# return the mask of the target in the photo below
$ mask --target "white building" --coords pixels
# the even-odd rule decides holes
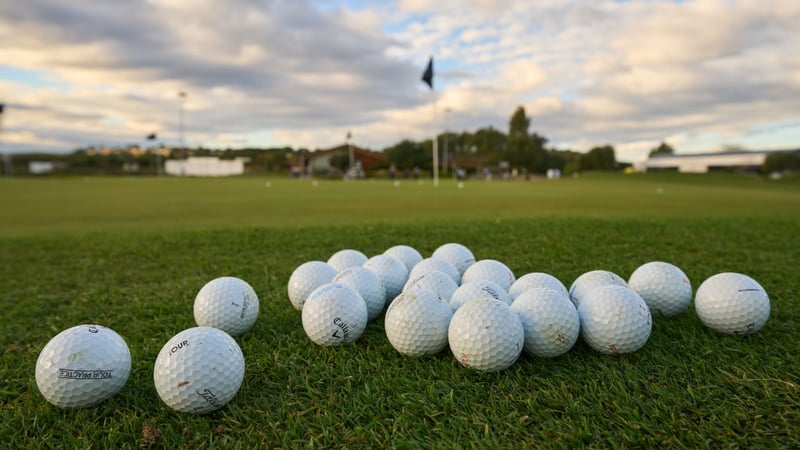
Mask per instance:
[[[677,171],[683,173],[705,173],[710,171],[735,169],[740,170],[759,170],[768,155],[780,151],[734,151],[725,152],[694,154],[661,154],[655,155],[642,162],[635,164],[636,170],[641,172],[652,171]]]
[[[166,160],[164,167],[166,174],[177,176],[199,176],[210,177],[240,175],[244,173],[244,165],[247,158],[236,158],[232,160],[222,160],[218,157],[189,157],[185,160]]]

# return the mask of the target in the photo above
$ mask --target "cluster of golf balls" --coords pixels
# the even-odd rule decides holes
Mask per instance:
[[[184,330],[173,337],[161,348],[154,365],[153,378],[158,395],[164,403],[176,411],[203,414],[221,408],[233,398],[240,388],[244,375],[244,358],[240,348],[232,336],[238,336],[250,329],[258,316],[259,302],[256,293],[248,283],[236,277],[220,277],[205,284],[196,295],[194,303],[194,316],[198,326]],[[49,341],[39,355],[36,365],[36,381],[41,394],[52,404],[66,408],[88,407],[107,399],[120,391],[126,383],[131,369],[131,355],[125,340],[111,329],[98,325],[79,325],[63,331]]]
[[[601,353],[616,354],[635,352],[644,346],[651,334],[653,316],[676,316],[687,309],[692,299],[692,286],[684,271],[667,262],[649,262],[636,269],[627,281],[613,272],[602,270],[589,271],[575,279],[569,290],[554,276],[541,272],[529,273],[517,278],[507,264],[491,259],[476,260],[469,248],[457,243],[447,243],[437,248],[427,259],[411,246],[398,245],[370,258],[358,250],[346,249],[336,252],[326,261],[308,261],[294,269],[288,283],[288,296],[293,306],[301,312],[304,331],[314,343],[324,346],[348,344],[358,340],[369,322],[384,314],[385,333],[392,347],[403,355],[420,356],[436,354],[449,347],[454,357],[463,365],[480,371],[494,371],[508,368],[525,352],[534,357],[553,358],[568,352],[580,337],[591,348]],[[748,334],[758,331],[768,319],[770,306],[766,292],[755,280],[743,274],[723,273],[710,277],[696,290],[695,305],[700,320],[711,329],[727,334]]]

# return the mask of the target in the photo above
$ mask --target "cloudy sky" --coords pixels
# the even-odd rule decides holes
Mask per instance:
[[[155,131],[161,144],[179,143],[179,91],[188,94],[183,104],[186,144],[215,147],[274,146],[325,148],[343,143],[349,130],[355,144],[378,150],[407,138],[421,140],[440,130],[473,130],[490,125],[507,132],[509,118],[519,104],[532,116],[531,130],[548,137],[552,146],[582,150],[608,143],[616,147],[619,160],[638,161],[664,139],[682,153],[713,151],[730,146],[758,149],[799,148],[800,138],[800,0],[593,1],[521,0],[400,0],[377,2],[358,0],[113,0],[29,0],[0,2],[0,102],[6,105],[0,133],[1,152],[53,151],[66,153],[78,147],[143,143],[146,135]],[[419,79],[431,54],[435,59],[435,89],[432,93]]]

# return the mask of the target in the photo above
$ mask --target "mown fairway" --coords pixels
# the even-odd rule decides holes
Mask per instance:
[[[386,180],[351,183],[260,178],[192,179],[78,178],[0,180],[0,412],[0,448],[81,447],[106,448],[149,446],[160,448],[259,447],[558,447],[796,447],[800,441],[800,280],[800,185],[739,176],[609,175],[545,182],[469,182],[460,190],[448,179],[439,188],[404,180],[398,188]],[[448,351],[430,358],[410,359],[397,354],[386,339],[381,318],[372,323],[357,344],[340,348],[318,348],[304,335],[299,314],[287,299],[286,285],[293,268],[308,260],[325,260],[338,249],[353,248],[372,256],[397,243],[415,246],[425,257],[445,242],[459,242],[471,248],[476,257],[502,260],[519,276],[534,270],[552,273],[568,286],[582,272],[602,267],[627,278],[637,266],[652,260],[670,261],[685,270],[695,288],[708,276],[723,271],[744,272],[759,281],[771,296],[772,314],[763,331],[748,337],[721,336],[703,327],[692,309],[673,319],[655,318],[650,340],[640,352],[619,356],[599,355],[580,342],[567,355],[549,361],[524,356],[506,372],[483,374],[463,368]],[[259,295],[262,310],[254,328],[237,339],[247,360],[246,377],[238,394],[226,408],[205,417],[173,413],[158,398],[152,380],[153,363],[162,345],[177,332],[193,326],[192,299],[205,282],[225,274],[249,281]],[[122,393],[99,405],[84,410],[61,410],[46,402],[36,388],[34,369],[39,350],[59,331],[84,322],[109,326],[125,338],[133,355],[133,371]]]

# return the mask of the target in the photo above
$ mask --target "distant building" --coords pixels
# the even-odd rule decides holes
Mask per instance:
[[[349,153],[351,147],[356,165],[360,163],[360,167],[366,172],[387,164],[387,160],[385,156],[382,152],[376,152],[361,148],[354,145],[349,146],[345,144],[325,150],[318,150],[307,155],[307,166],[309,171],[313,173],[334,174],[338,174],[341,172],[332,165],[332,158],[339,156],[349,158]]]
[[[65,166],[63,162],[59,161],[30,161],[28,164],[28,173],[35,175],[41,175],[64,169]]]
[[[182,176],[213,177],[239,175],[244,174],[244,167],[245,161],[242,157],[231,160],[222,160],[218,157],[190,157],[184,160],[166,160],[164,166],[165,171],[167,175]]]
[[[733,151],[724,152],[693,154],[657,154],[640,163],[635,164],[636,170],[641,172],[654,171],[675,171],[683,173],[704,173],[714,171],[733,170],[756,171],[760,169],[768,155],[774,153],[789,152],[787,151]]]

